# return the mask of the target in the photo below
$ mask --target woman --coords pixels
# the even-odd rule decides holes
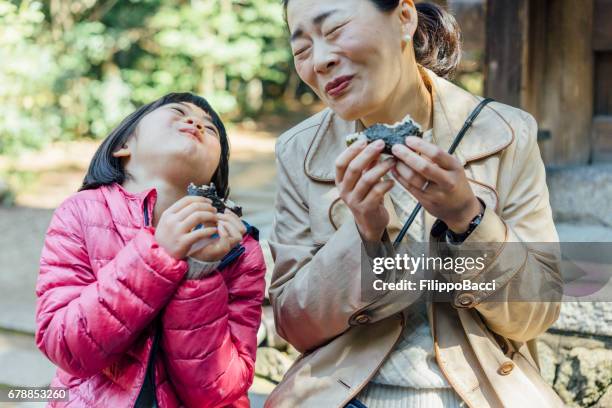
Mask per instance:
[[[406,0],[346,0],[338,3],[321,0],[284,0],[296,71],[328,107],[281,136],[276,150],[279,179],[275,224],[270,244],[276,262],[270,293],[279,333],[303,353],[267,401],[269,407],[443,407],[554,406],[562,403],[539,375],[534,338],[548,328],[559,316],[558,302],[507,302],[520,284],[536,289],[559,279],[555,251],[530,251],[529,242],[558,242],[551,215],[544,169],[536,141],[537,126],[531,115],[496,102],[484,108],[452,157],[446,151],[479,99],[447,81],[461,59],[459,30],[453,17],[434,5]],[[474,242],[493,244],[493,256],[486,257],[483,272],[472,276],[476,282],[498,281],[496,290],[456,290],[451,302],[425,304],[403,293],[380,293],[372,298],[362,297],[361,286],[370,274],[361,275],[362,245],[369,256],[392,251],[391,242],[417,201],[426,210],[418,216],[404,242],[429,241],[431,256],[439,255],[448,241],[460,248]],[[345,136],[377,123],[394,124],[409,114],[425,131],[423,138],[407,137],[404,145],[393,146],[393,159],[380,160],[382,144],[355,143],[346,149]],[[485,302],[492,295],[505,302]]]

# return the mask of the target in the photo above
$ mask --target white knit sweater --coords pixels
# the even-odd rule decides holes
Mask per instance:
[[[356,398],[362,402],[369,408],[455,408],[465,406],[441,372],[434,355],[433,344],[425,303],[421,300],[407,311],[406,325],[398,342],[376,374]],[[407,190],[397,182],[390,193],[396,211],[401,219],[406,219],[417,202]],[[425,242],[427,238],[424,226],[424,214],[422,210],[420,216],[416,218],[408,233],[408,238],[414,242]],[[425,140],[431,140],[431,129],[423,135]]]

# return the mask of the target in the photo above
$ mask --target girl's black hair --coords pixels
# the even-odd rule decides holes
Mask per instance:
[[[418,25],[413,39],[416,61],[423,66],[431,70],[441,77],[451,79],[457,69],[461,59],[461,31],[453,15],[435,3],[420,2],[415,5],[418,17]],[[389,12],[396,9],[400,4],[400,0],[369,0],[382,12]],[[285,11],[285,21],[286,19],[286,11],[289,0],[281,0]]]
[[[199,107],[209,114],[214,125],[218,130],[220,139],[221,153],[220,161],[211,181],[215,184],[218,194],[226,199],[229,194],[229,187],[228,183],[229,173],[229,145],[225,127],[219,116],[205,99],[191,93],[170,93],[155,101],[141,107],[124,119],[104,140],[93,157],[88,170],[79,191],[98,188],[98,187],[115,183],[123,184],[126,179],[130,177],[123,167],[121,159],[113,157],[113,153],[121,148],[133,134],[141,119],[150,112],[164,105],[180,102],[189,102]]]

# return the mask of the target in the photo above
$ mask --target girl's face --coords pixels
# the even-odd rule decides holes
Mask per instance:
[[[215,127],[209,114],[194,104],[187,102],[178,102],[164,105],[145,115],[140,121],[133,136],[129,138],[124,148],[116,153],[116,157],[122,157],[121,152],[127,148],[129,159],[126,164],[126,171],[133,174],[137,173],[160,177],[180,183],[191,182],[199,184],[209,183],[220,162],[221,148],[219,130]],[[144,171],[140,172],[134,170],[134,166],[142,167]]]
[[[413,1],[403,0],[395,10],[381,13],[370,0],[340,0],[331,2],[326,0],[289,0],[287,7],[287,19],[291,37],[291,44],[296,70],[301,79],[331,108],[346,120],[353,120],[380,112],[390,100],[406,68],[406,59],[403,55],[404,45],[402,41],[406,34],[413,35],[416,28],[416,18]]]

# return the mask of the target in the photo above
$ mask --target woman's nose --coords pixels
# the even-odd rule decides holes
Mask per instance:
[[[322,74],[327,73],[331,69],[338,64],[339,60],[338,55],[328,48],[330,47],[319,46],[317,51],[315,51],[314,56],[314,68],[317,73]]]

